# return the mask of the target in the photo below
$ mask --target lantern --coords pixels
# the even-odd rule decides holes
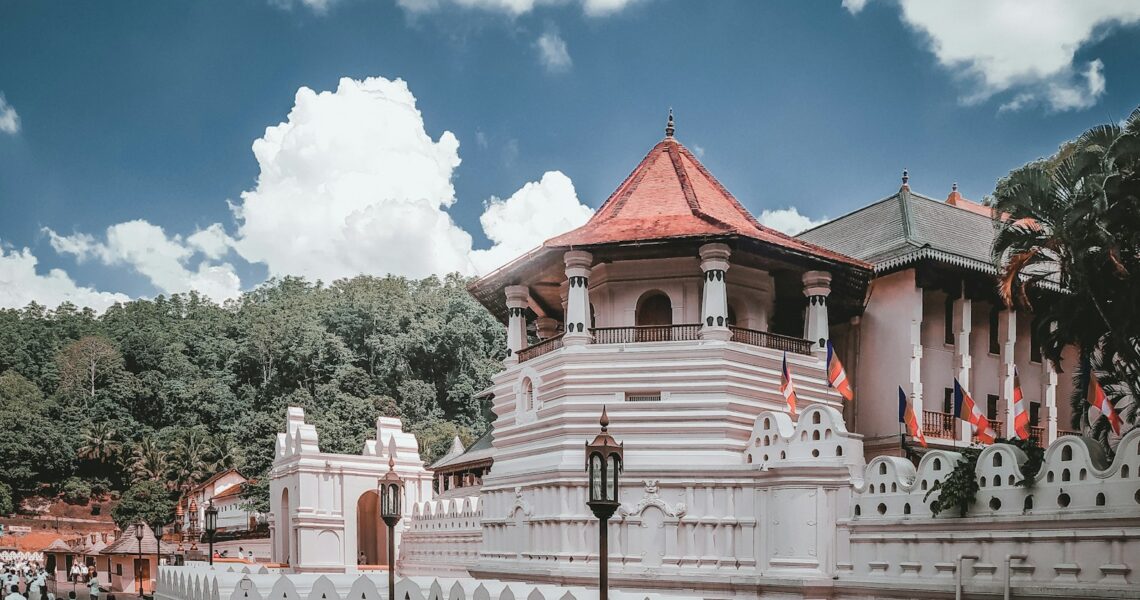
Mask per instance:
[[[403,481],[394,470],[394,457],[389,458],[389,470],[378,482],[380,498],[380,510],[382,519],[387,523],[390,519],[394,519],[393,525],[401,519],[401,502]]]
[[[609,508],[607,518],[613,514],[619,504],[618,494],[620,487],[620,477],[623,467],[623,458],[624,444],[620,444],[607,432],[609,421],[604,407],[600,421],[601,431],[595,439],[586,445],[586,467],[589,477],[589,504],[599,518],[603,518],[598,512],[598,508]]]

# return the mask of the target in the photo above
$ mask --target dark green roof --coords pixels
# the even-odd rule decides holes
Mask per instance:
[[[871,263],[877,273],[889,272],[921,260],[932,260],[987,273],[997,273],[990,255],[995,233],[994,219],[911,191],[904,187],[898,193],[799,234],[798,238]]]

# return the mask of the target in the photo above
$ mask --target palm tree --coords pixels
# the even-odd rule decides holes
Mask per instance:
[[[1081,422],[1088,409],[1085,393],[1089,375],[1094,373],[1112,401],[1124,407],[1140,396],[1140,177],[1140,107],[1122,123],[1094,127],[1060,149],[1056,156],[1021,167],[999,183],[994,195],[994,209],[1003,217],[997,221],[993,255],[1001,273],[1000,290],[1007,304],[1033,309],[1037,316],[1034,326],[1044,355],[1057,364],[1064,346],[1076,345],[1081,358],[1072,399],[1074,428],[1090,425],[1093,435],[1104,435],[1104,424]],[[1135,406],[1122,412],[1128,421],[1136,422]]]
[[[183,492],[189,489],[209,475],[211,471],[211,463],[210,458],[215,450],[204,434],[194,429],[186,430],[184,435],[174,443],[170,455],[170,474],[176,488]]]
[[[133,446],[131,454],[130,469],[134,482],[145,480],[151,480],[166,481],[168,470],[167,454],[155,442],[153,438],[145,437]]]
[[[80,446],[77,451],[78,458],[95,461],[102,465],[113,462],[116,457],[123,451],[123,444],[119,441],[117,432],[108,422],[92,423],[82,434]]]
[[[229,435],[224,435],[216,438],[211,457],[212,461],[209,465],[209,470],[216,473],[232,469],[240,469],[244,463],[244,457],[240,448]]]

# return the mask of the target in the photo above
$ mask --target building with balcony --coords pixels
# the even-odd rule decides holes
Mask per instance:
[[[955,418],[953,414],[953,382],[956,377],[982,409],[999,437],[1014,437],[1012,418],[1015,372],[1029,406],[1031,433],[1044,446],[1065,434],[1070,434],[1071,375],[1077,363],[1075,348],[1065,353],[1062,365],[1053,365],[1039,353],[1033,315],[1023,310],[1008,310],[997,294],[997,270],[990,254],[995,233],[995,216],[990,208],[963,198],[955,186],[945,202],[910,191],[908,173],[904,172],[902,186],[895,194],[800,234],[798,238],[872,263],[875,274],[865,313],[831,329],[832,338],[856,390],[856,400],[844,413],[849,427],[863,435],[867,456],[902,453],[897,415],[897,389],[900,385],[911,395],[929,445],[950,448],[974,442],[973,427]]]
[[[597,585],[602,526],[608,533],[609,584],[618,598],[904,598],[972,595],[1048,598],[1129,598],[1140,548],[1139,431],[1125,432],[1113,459],[1092,439],[1058,436],[1067,418],[1064,382],[1032,352],[1028,315],[998,309],[988,251],[993,229],[987,210],[953,195],[948,204],[911,193],[905,182],[898,194],[794,239],[764,227],[673,137],[672,121],[662,139],[588,221],[471,284],[469,291],[506,325],[509,354],[490,388],[495,416],[492,432],[466,448],[459,442],[426,473],[412,435],[382,418],[360,457],[322,453],[316,431],[299,408],[291,407],[270,477],[274,559],[288,565],[280,578],[204,580],[226,590],[259,587],[261,598],[380,598],[371,566],[392,563],[374,543],[390,532],[375,527],[375,485],[385,459],[405,481],[405,518],[392,530],[400,575],[396,598],[574,598],[573,590]],[[952,447],[970,442],[937,393],[958,377],[995,421],[1005,421],[1015,367],[1027,398],[1037,402],[1038,436],[1051,444],[1035,473],[1026,452],[995,443],[970,462]],[[609,431],[624,447],[624,472],[614,486],[619,506],[606,526],[588,509],[584,443],[597,435],[604,408]],[[897,386],[909,389],[927,416],[930,447],[917,462],[898,457]],[[955,519],[942,510],[942,486],[952,472],[976,478],[980,490]],[[855,387],[855,401],[846,403],[826,382],[826,341],[835,343]],[[162,600],[183,600],[195,574],[179,567]],[[779,389],[785,360],[798,394],[794,414]],[[379,560],[349,561],[374,547]]]

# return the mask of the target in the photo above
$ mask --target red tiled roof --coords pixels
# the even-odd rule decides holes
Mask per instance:
[[[994,217],[994,212],[992,208],[976,202],[966,199],[957,189],[956,183],[950,194],[947,198],[946,203],[964,210],[992,218]]]
[[[214,496],[213,495],[213,500],[222,499],[240,495],[242,491],[242,484],[236,484],[225,489]]]
[[[695,237],[726,236],[744,236],[784,248],[867,268],[866,263],[789,236],[760,224],[718,180],[681,144],[670,136],[658,143],[585,225],[545,241],[545,247],[587,246],[613,243]]]

